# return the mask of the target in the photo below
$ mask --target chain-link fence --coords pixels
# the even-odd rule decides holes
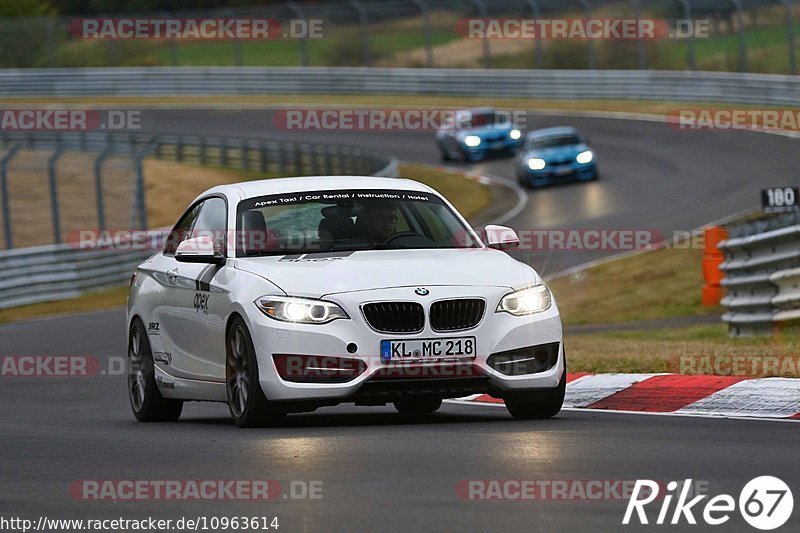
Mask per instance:
[[[658,69],[684,69],[786,73],[798,73],[796,35],[800,6],[795,0],[464,0],[353,0],[335,2],[291,2],[239,9],[140,14],[128,17],[137,20],[264,19],[279,23],[280,32],[263,39],[182,39],[121,38],[98,27],[101,38],[89,38],[80,32],[82,19],[59,17],[2,20],[0,24],[0,67],[181,66],[342,66],[543,68]],[[668,31],[658,39],[638,38],[511,38],[495,39],[471,38],[459,29],[472,19],[546,19],[643,19],[663,21]],[[91,16],[119,22],[126,14]]]
[[[253,176],[271,177],[287,175],[391,175],[393,161],[384,155],[356,147],[258,140],[167,135],[156,136],[90,133],[59,133],[45,132],[11,133],[0,131],[0,232],[5,249],[66,242],[79,238],[80,231],[134,230],[148,228],[146,201],[145,158],[164,159],[198,165],[240,169],[251,172]]]

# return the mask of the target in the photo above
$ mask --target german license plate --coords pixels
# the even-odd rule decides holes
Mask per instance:
[[[573,173],[573,169],[570,167],[562,167],[556,169],[555,172],[556,175],[565,175]]]
[[[470,359],[477,355],[476,337],[455,337],[452,338],[414,339],[392,340],[382,340],[380,344],[381,361],[385,363],[395,362],[410,362]]]

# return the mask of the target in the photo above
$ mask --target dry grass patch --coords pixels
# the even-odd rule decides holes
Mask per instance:
[[[490,187],[473,180],[467,179],[459,174],[443,171],[433,167],[425,165],[403,163],[399,165],[400,176],[419,181],[433,188],[449,200],[466,219],[470,220],[489,207],[491,200],[491,192]]]
[[[97,291],[78,297],[65,300],[39,303],[0,310],[0,323],[4,323],[67,314],[115,309],[125,305],[128,293],[128,286]]]
[[[257,172],[195,165],[164,160],[148,159],[144,163],[146,201],[149,226],[154,228],[172,226],[195,198],[204,191],[214,186],[252,180],[274,178],[274,174],[262,174]]]

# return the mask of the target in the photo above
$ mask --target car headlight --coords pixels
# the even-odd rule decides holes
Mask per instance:
[[[516,316],[520,316],[532,314],[545,311],[550,308],[552,301],[551,293],[546,285],[542,284],[512,292],[504,296],[499,303],[495,312],[507,312]]]
[[[533,159],[528,160],[528,167],[532,170],[541,170],[545,168],[546,164],[546,162],[542,159],[537,158],[533,158]]]
[[[280,321],[307,324],[324,324],[337,319],[349,319],[348,315],[337,304],[327,301],[292,297],[264,296],[255,301],[256,306],[267,316]]]
[[[480,137],[473,135],[469,135],[464,138],[464,142],[466,146],[471,147],[477,147],[481,142],[481,141]]]
[[[521,135],[521,131],[517,129],[512,129],[509,134],[509,137],[514,140],[516,140],[520,139]]]
[[[592,162],[594,155],[591,150],[587,150],[578,154],[576,157],[576,161],[581,164],[586,164]]]

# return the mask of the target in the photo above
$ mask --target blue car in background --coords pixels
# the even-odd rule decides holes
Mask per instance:
[[[512,122],[510,114],[496,111],[491,108],[479,108],[477,109],[457,111],[451,120],[444,124],[436,131],[436,141],[443,160],[459,160],[469,162],[484,159],[489,153],[502,153],[513,154],[523,143],[521,130]]]
[[[577,130],[571,127],[555,127],[532,131],[526,135],[523,149],[516,161],[518,183],[524,187],[532,187],[572,181],[590,181],[598,178],[597,162],[595,153]]]

